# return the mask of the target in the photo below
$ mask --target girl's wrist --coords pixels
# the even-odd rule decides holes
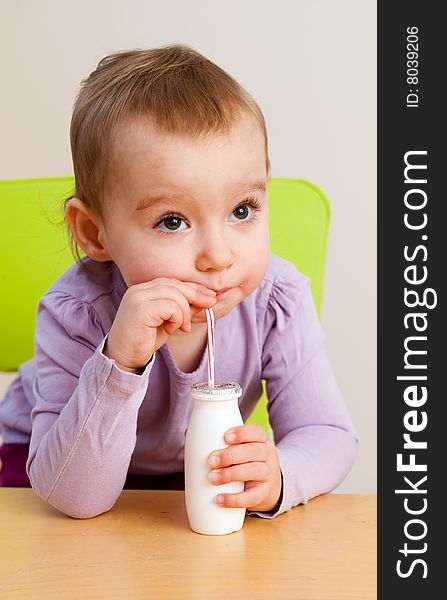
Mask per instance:
[[[122,364],[114,359],[108,352],[107,345],[107,340],[105,344],[104,343],[103,353],[106,357],[114,361],[115,364],[121,371],[139,375],[143,373],[148,363],[152,360],[152,355],[144,366],[140,367],[129,367]]]
[[[139,368],[133,368],[122,365],[113,359],[116,366],[122,371],[132,373],[130,374],[142,375],[150,361],[152,360],[152,356],[147,363],[143,366]]]
[[[116,365],[121,371],[128,372],[134,374],[142,374],[143,370],[144,372],[145,367],[139,368],[133,368],[127,367],[115,361],[114,361]]]

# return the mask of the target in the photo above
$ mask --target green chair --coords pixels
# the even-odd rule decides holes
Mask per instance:
[[[37,313],[37,302],[56,278],[75,261],[69,251],[68,238],[64,228],[56,225],[63,217],[63,200],[73,194],[74,182],[72,177],[62,178],[10,180],[0,181],[0,355],[0,371],[16,371],[19,365],[34,355],[34,329]]]
[[[272,178],[268,187],[269,210],[270,245],[272,252],[294,263],[298,270],[310,278],[311,288],[318,314],[320,314],[328,233],[330,218],[330,205],[324,193],[315,185],[305,180],[299,179],[292,179]],[[260,423],[271,434],[268,418],[265,380],[262,380],[263,394],[255,409],[246,423]]]
[[[18,366],[33,355],[33,335],[36,317],[37,302],[56,278],[73,263],[65,227],[61,226],[63,201],[73,193],[74,181],[72,177],[59,178],[10,180],[0,181],[0,204],[1,208],[0,239],[0,371],[16,371]],[[326,197],[316,186],[304,180],[273,178],[269,184],[269,213],[271,248],[273,252],[293,262],[300,271],[310,277],[312,291],[318,312],[321,302],[330,210]],[[267,402],[264,384],[264,395],[247,422],[258,422],[268,429]]]

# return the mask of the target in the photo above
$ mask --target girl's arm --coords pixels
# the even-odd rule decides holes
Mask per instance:
[[[320,494],[334,490],[345,478],[353,465],[357,452],[358,440],[351,420],[343,401],[324,350],[320,349],[309,361],[275,396],[274,385],[266,385],[272,397],[269,415],[279,456],[281,470],[283,477],[283,495],[281,504],[275,514],[279,514]]]
[[[283,494],[281,503],[275,514],[259,512],[260,516],[271,517],[281,513],[320,494],[331,491],[341,483],[352,467],[357,451],[358,441],[353,424],[335,379],[325,351],[324,336],[315,308],[308,279],[299,273],[289,262],[288,267],[273,286],[266,320],[268,325],[263,354],[263,376],[266,380],[269,418],[279,456],[283,482]]]
[[[122,490],[136,441],[138,411],[144,399],[156,352],[172,333],[181,328],[186,333],[193,314],[216,303],[216,293],[199,284],[167,278],[159,278],[127,288],[113,317],[111,306],[99,309],[104,318],[112,321],[107,336],[92,305],[69,296],[60,290],[47,293],[39,304],[35,336],[36,380],[33,391],[36,401],[32,416],[32,431],[27,471],[32,485],[39,495],[61,511],[76,517],[91,517],[111,508]],[[99,293],[98,302],[106,295]]]
[[[35,338],[36,378],[33,390],[36,404],[32,412],[32,431],[27,469],[32,486],[39,496],[64,513],[77,518],[88,518],[109,510],[121,493],[136,440],[136,428],[138,411],[146,392],[150,372],[155,360],[154,356],[141,375],[121,371],[112,360],[102,354],[105,338],[98,318],[89,304],[55,293],[45,295],[39,304]]]

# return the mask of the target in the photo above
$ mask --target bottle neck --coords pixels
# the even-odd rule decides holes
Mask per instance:
[[[238,408],[238,398],[223,398],[208,400],[210,399],[202,399],[194,398],[194,406],[198,408],[211,410],[219,408]]]

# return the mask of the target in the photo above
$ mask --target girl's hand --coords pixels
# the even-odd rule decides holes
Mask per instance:
[[[212,307],[216,302],[216,293],[202,285],[169,278],[159,278],[129,287],[124,294],[108,336],[104,350],[104,354],[115,361],[122,370],[137,372],[147,364],[156,350],[164,344],[173,332],[179,329],[188,334],[192,316],[203,309]]]
[[[282,479],[278,452],[273,442],[269,440],[263,427],[256,424],[247,424],[230,429],[226,432],[225,438],[230,447],[212,452],[209,457],[209,464],[212,469],[209,476],[211,482],[218,485],[234,481],[245,481],[245,491],[235,494],[219,494],[216,501],[223,507],[245,507],[249,510],[256,511],[270,511],[277,509],[282,490]],[[220,464],[216,465],[211,463],[218,456]],[[236,438],[231,438],[232,432]]]

